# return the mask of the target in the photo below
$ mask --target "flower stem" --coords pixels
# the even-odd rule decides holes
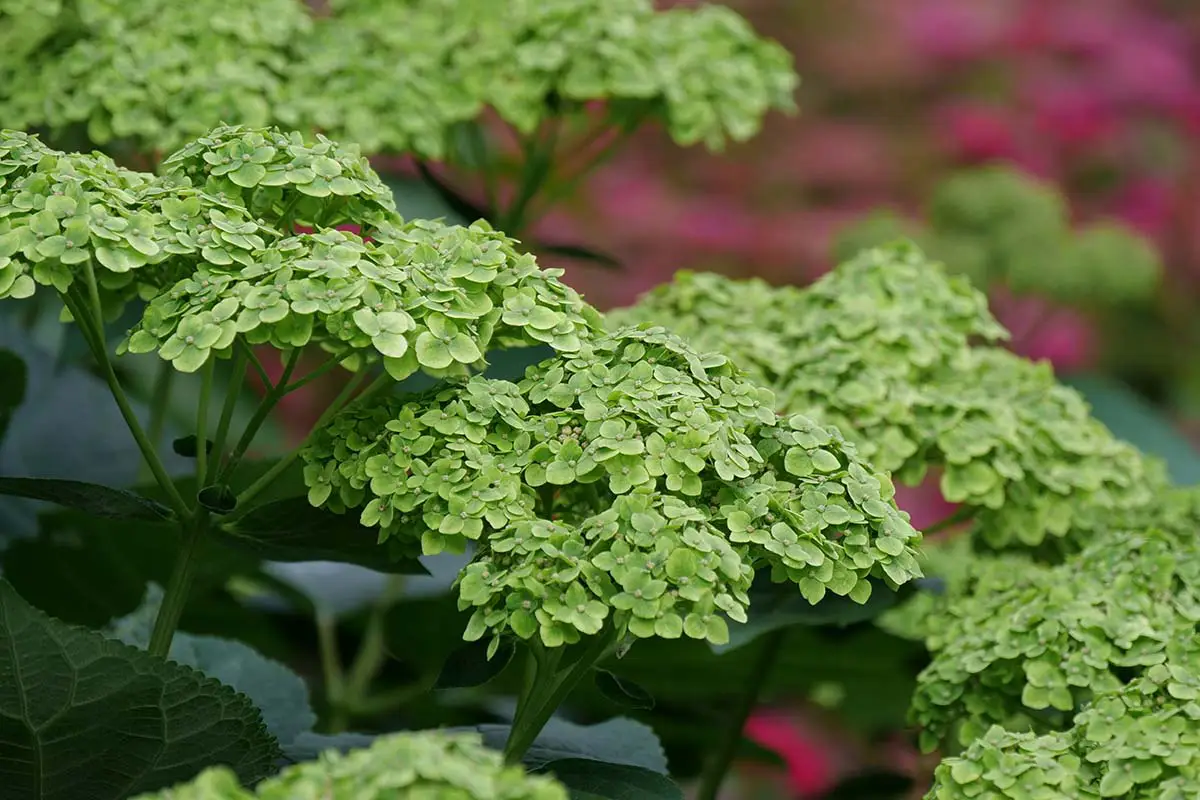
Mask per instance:
[[[196,431],[196,477],[197,491],[204,489],[208,462],[208,449],[207,428],[209,407],[214,379],[215,357],[210,357],[203,368],[200,394],[197,408]]]
[[[238,496],[236,509],[224,518],[225,523],[234,521],[250,510],[249,502],[267,489],[292,465],[316,433],[337,413],[348,405],[351,397],[367,373],[360,372],[352,376],[343,389],[320,416],[299,446],[277,461],[275,465]],[[384,373],[375,380],[357,399],[361,400],[376,392],[381,387],[391,382],[391,377]]]
[[[544,668],[555,662],[539,662],[532,678],[533,685],[524,695],[524,702],[519,704],[504,750],[505,760],[511,764],[519,763],[540,734],[546,724],[586,674],[603,659],[614,642],[611,633],[602,633],[595,636],[575,663],[558,673]]]
[[[230,379],[227,386],[222,411],[214,438],[213,453],[219,464],[223,456],[226,441],[236,407],[243,388],[247,371],[248,358],[247,350],[239,349],[234,357]]]
[[[87,307],[81,300],[66,292],[61,295],[64,302],[76,320],[119,410],[155,480],[166,496],[169,504],[180,521],[189,519],[190,511],[162,463],[155,447],[150,441],[137,418],[115,373],[104,342],[102,316],[93,270],[90,262],[86,262],[94,313],[89,315]]]
[[[161,441],[165,427],[166,414],[170,399],[176,371],[170,362],[160,359],[157,368],[155,380],[152,391],[149,426],[147,432],[151,442],[156,444]],[[148,467],[143,463],[144,470],[148,471]],[[144,475],[144,479],[153,475]]]
[[[200,509],[195,519],[186,520],[182,527],[183,540],[175,561],[172,573],[167,586],[162,604],[156,617],[148,649],[149,654],[160,657],[166,657],[186,603],[193,577],[193,569],[196,551],[208,524],[208,513]]]
[[[218,480],[226,479],[234,472],[262,426],[271,412],[286,393],[287,384],[301,356],[301,350],[295,347],[289,354],[278,382],[273,385],[267,380],[268,391],[260,401],[259,405],[240,437]]]
[[[759,696],[777,661],[787,632],[787,628],[781,628],[766,635],[760,652],[744,685],[744,690],[723,731],[717,747],[702,773],[700,784],[694,800],[715,800],[733,762],[742,739],[746,722],[758,702]]]
[[[530,203],[549,177],[557,146],[561,120],[555,117],[547,123],[547,129],[544,136],[533,135],[522,138],[522,148],[525,160],[523,165],[522,176],[517,196],[512,204],[503,216],[502,230],[510,236],[519,237],[522,233],[526,223],[526,212]]]

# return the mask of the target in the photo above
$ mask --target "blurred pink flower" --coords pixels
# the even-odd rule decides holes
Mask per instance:
[[[1094,362],[1096,343],[1095,333],[1090,323],[1079,313],[1069,309],[1063,309],[1052,312],[1052,316],[1023,341],[1015,344],[1014,350],[1025,357],[1035,360],[1048,360],[1058,373],[1067,373],[1088,367]]]
[[[1111,209],[1111,213],[1133,226],[1145,235],[1159,239],[1167,234],[1171,221],[1175,199],[1175,193],[1171,184],[1163,179],[1152,177],[1140,177],[1131,181],[1117,195]]]
[[[935,123],[939,138],[955,158],[971,162],[1014,158],[1019,153],[1015,122],[1012,112],[995,106],[978,103],[964,102],[944,106],[935,113]]]
[[[1121,121],[1113,107],[1093,83],[1060,81],[1053,83],[1041,83],[1027,88],[1034,117],[1034,125],[1039,134],[1048,136],[1059,145],[1070,148],[1081,148],[1110,142],[1120,131]]]
[[[924,0],[916,5],[897,3],[893,6],[905,6],[901,18],[903,35],[918,51],[929,57],[942,60],[963,60],[988,57],[1003,40],[1007,29],[1010,3],[964,2],[960,0]]]
[[[744,733],[747,738],[776,753],[784,760],[788,771],[790,788],[800,798],[815,797],[831,788],[836,778],[831,762],[833,754],[821,746],[795,719],[771,712],[760,712],[753,715],[747,722]]]
[[[818,121],[798,128],[781,164],[774,165],[774,172],[782,171],[791,179],[813,185],[828,186],[843,190],[856,187],[886,185],[892,181],[898,162],[884,133],[876,126],[858,122]]]

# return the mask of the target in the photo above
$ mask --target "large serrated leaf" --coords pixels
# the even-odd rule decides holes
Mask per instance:
[[[330,561],[349,563],[386,573],[424,575],[428,572],[416,558],[392,558],[387,543],[379,544],[377,530],[362,525],[354,515],[344,515],[313,507],[304,496],[299,496],[266,503],[257,507],[228,527],[221,527],[214,537],[223,544],[252,553],[264,559],[281,562]]]
[[[81,481],[41,478],[0,477],[0,494],[53,503],[91,515],[115,520],[166,521],[174,518],[171,510],[154,501],[129,491]]]
[[[222,763],[232,768],[246,784],[268,776],[281,752],[258,711],[245,696],[192,669],[152,657],[141,651],[92,631],[70,626],[47,616],[26,603],[6,581],[0,580],[0,782],[5,800],[116,800],[188,780],[206,766]]]
[[[659,773],[626,765],[610,764],[588,759],[565,759],[547,764],[544,771],[551,774],[568,788],[572,800],[682,800],[683,794],[680,788],[668,778]]]
[[[303,734],[310,733],[317,720],[311,707],[308,687],[302,679],[286,666],[259,653],[244,643],[213,636],[175,633],[168,656],[171,661],[197,670],[246,695],[261,712],[268,730],[284,748]],[[157,584],[150,584],[141,606],[132,613],[114,622],[110,629],[110,634],[124,643],[143,649],[148,646],[155,618],[162,603],[163,591]]]

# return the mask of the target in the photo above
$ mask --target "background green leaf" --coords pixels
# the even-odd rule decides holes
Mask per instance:
[[[8,349],[0,349],[0,442],[2,442],[13,414],[22,403],[26,394],[27,370],[24,360]]]
[[[116,800],[190,779],[205,767],[220,762],[233,768],[246,784],[267,776],[280,752],[257,710],[246,697],[194,670],[156,658],[127,645],[50,618],[24,601],[6,581],[0,581],[0,781],[6,800]]]
[[[684,794],[671,780],[659,773],[627,765],[609,764],[587,759],[568,759],[546,764],[544,771],[552,774],[569,789],[572,800],[682,800]]]

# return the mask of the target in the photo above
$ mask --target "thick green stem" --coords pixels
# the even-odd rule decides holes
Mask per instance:
[[[504,751],[505,760],[511,764],[519,763],[550,719],[586,674],[604,658],[613,643],[611,634],[607,632],[596,635],[576,662],[561,672],[555,673],[551,663],[540,662],[537,667],[531,687],[525,697],[525,702],[519,704]]]
[[[185,521],[183,528],[183,539],[153,629],[148,650],[151,655],[166,657],[183,612],[191,586],[196,552],[208,524],[207,512],[200,510],[195,519]]]
[[[147,431],[150,441],[156,445],[161,442],[165,427],[166,416],[176,371],[171,362],[160,359],[157,364],[156,375],[152,391],[149,425]],[[142,465],[145,472],[142,479],[154,477],[149,474],[147,465]]]
[[[215,358],[210,357],[203,368],[200,395],[197,408],[196,429],[196,474],[197,490],[204,488],[207,475],[208,455],[208,444],[207,431],[209,407],[214,379]]]
[[[760,652],[752,667],[752,673],[746,678],[743,691],[721,735],[719,742],[703,772],[695,800],[715,800],[737,753],[747,720],[757,704],[762,690],[777,662],[787,631],[785,627],[766,635]]]
[[[155,480],[166,496],[169,504],[179,520],[187,520],[191,512],[162,464],[156,449],[141,426],[117,377],[108,354],[103,336],[102,313],[91,263],[86,261],[94,313],[89,314],[86,305],[68,293],[62,295],[63,300],[75,318],[98,365],[122,416]]]
[[[369,692],[371,684],[378,675],[387,657],[385,641],[387,612],[403,590],[403,576],[392,576],[372,608],[363,640],[347,675],[342,669],[333,635],[332,619],[318,615],[318,631],[321,643],[322,659],[326,676],[326,686],[332,714],[330,728],[343,731],[351,715],[360,711],[366,706],[395,698],[372,697]],[[416,687],[404,687],[404,696],[409,697],[416,691]]]
[[[278,460],[275,465],[238,496],[236,509],[224,518],[226,522],[231,522],[239,518],[250,509],[249,502],[273,484],[296,460],[313,437],[332,417],[346,406],[366,373],[359,372],[355,374],[317,420],[301,444],[285,456]],[[357,399],[362,400],[383,386],[392,382],[390,377],[385,373],[375,380]]]

